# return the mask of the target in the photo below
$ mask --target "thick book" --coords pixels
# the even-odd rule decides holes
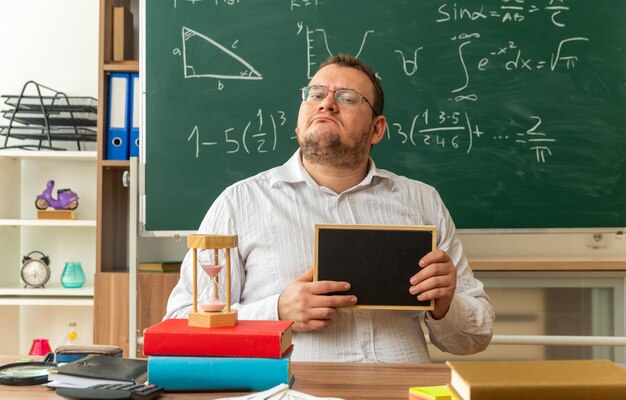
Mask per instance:
[[[290,383],[290,359],[291,352],[280,358],[222,357],[192,357],[170,356],[149,356],[148,361],[148,378],[150,383],[163,387],[167,390],[195,391],[202,390],[231,390],[260,391],[269,389],[277,385]]]
[[[113,29],[112,60],[115,61],[133,60],[133,15],[129,9],[123,6],[113,7]]]
[[[549,361],[450,361],[446,363],[451,369],[450,385],[461,400],[523,400],[534,399],[567,400],[587,399],[620,400],[626,399],[626,369],[608,360],[553,360]]]
[[[167,262],[143,262],[139,263],[138,268],[139,272],[176,272],[180,271],[181,265],[181,261],[169,261]]]
[[[60,366],[49,371],[48,380],[53,381],[80,386],[89,386],[104,383],[145,383],[147,379],[147,360],[97,355],[90,355],[83,358]]]
[[[292,347],[292,321],[277,320],[239,320],[236,326],[228,327],[209,328],[188,326],[188,319],[167,319],[144,330],[144,338],[143,351],[145,355],[180,356],[246,357],[273,358],[280,358],[290,351]]]

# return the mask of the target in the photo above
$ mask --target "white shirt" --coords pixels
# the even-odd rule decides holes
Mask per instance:
[[[314,225],[327,223],[357,224],[434,225],[438,228],[438,247],[448,253],[457,269],[457,289],[448,313],[443,319],[435,320],[427,314],[425,319],[431,341],[441,350],[456,354],[471,354],[485,349],[491,339],[494,313],[481,282],[475,279],[466,259],[448,212],[435,189],[423,183],[376,168],[371,158],[369,173],[362,182],[340,194],[316,184],[303,167],[299,149],[285,164],[236,183],[224,190],[209,209],[199,229],[200,234],[238,234],[238,248],[231,250],[231,306],[238,310],[238,319],[278,319],[278,297],[285,289],[314,263]],[[381,362],[431,362],[419,320],[424,311],[399,311],[340,308],[330,327],[320,331],[294,332],[292,360],[309,361]],[[192,260],[190,251],[183,261],[180,280],[170,295],[165,318],[185,318],[192,307]],[[199,273],[199,304],[210,295],[207,275]]]

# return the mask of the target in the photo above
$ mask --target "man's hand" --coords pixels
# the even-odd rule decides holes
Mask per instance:
[[[333,292],[339,292],[349,290],[350,284],[346,282],[330,281],[319,281],[313,282],[313,266],[286,288],[280,296],[278,303],[278,311],[279,319],[294,321],[293,330],[300,331],[320,330],[329,326],[336,313],[335,307],[357,304],[356,296],[350,295],[324,295]]]
[[[449,256],[443,251],[438,249],[429,253],[420,260],[419,265],[422,269],[410,279],[411,286],[409,290],[411,294],[416,295],[418,300],[424,301],[435,299],[435,308],[431,311],[431,315],[436,319],[441,319],[446,315],[453,298],[456,287],[456,269]]]

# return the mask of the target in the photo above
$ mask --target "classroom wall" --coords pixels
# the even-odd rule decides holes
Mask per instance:
[[[1,1],[0,6],[0,37],[2,41],[0,48],[0,95],[12,95],[19,94],[24,84],[30,80],[70,95],[97,97],[98,81],[99,0],[20,0],[16,1]],[[70,314],[78,324],[79,334],[87,343],[91,341],[92,311],[90,307],[45,308],[33,313],[33,307],[1,306],[0,311],[0,322],[14,328],[10,329],[0,329],[0,354],[12,354],[20,341],[16,336],[18,323],[30,332],[45,332],[46,323]],[[60,331],[49,333],[50,344],[54,346],[61,344],[67,329],[65,325]],[[20,352],[27,351],[32,338],[27,337],[21,339]],[[85,149],[96,150],[95,142],[86,144]],[[0,116],[0,125],[8,125],[8,121]],[[11,108],[1,101],[0,110]],[[15,274],[19,274],[19,265],[15,265]],[[1,188],[3,197],[7,188]],[[5,265],[1,271],[10,270]],[[6,240],[1,234],[0,240]]]
[[[601,238],[598,242],[592,233],[558,233],[507,234],[499,233],[484,234],[460,233],[466,254],[470,259],[484,261],[590,261],[626,261],[626,240],[625,235],[617,235],[613,233],[603,233]]]
[[[0,95],[10,95],[19,94],[26,81],[32,80],[68,95],[97,97],[98,73],[99,0],[21,0],[19,1],[2,1],[0,8],[0,36],[2,43],[0,50]],[[86,149],[95,150],[95,143],[89,143]],[[11,108],[1,102],[0,110]],[[8,125],[8,120],[0,121],[0,125]]]
[[[3,45],[0,49],[3,61],[0,65],[0,94],[17,94],[27,80],[33,80],[71,95],[97,97],[98,45],[98,15],[99,5],[97,0],[23,0],[18,2],[3,2],[0,14],[0,36],[3,40]],[[605,234],[601,243],[594,242],[592,233],[566,234],[461,234],[467,254],[472,258],[525,260],[538,259],[578,260],[582,259],[605,260],[626,260],[626,240],[620,240],[611,234]],[[0,103],[0,111],[9,107]]]
[[[33,80],[71,95],[97,97],[99,0],[21,0],[12,2],[3,1],[0,10],[0,34],[3,44],[0,48],[0,94],[17,94],[27,80]],[[561,261],[566,260],[621,261],[626,260],[626,239],[620,240],[613,234],[604,234],[601,241],[595,242],[592,233],[546,234],[472,234],[462,233],[461,237],[467,254],[471,259],[520,261],[547,260]],[[140,244],[147,254],[139,255],[145,259],[153,258],[168,259],[184,255],[184,245],[171,239],[141,239]],[[15,321],[15,307],[0,307],[0,320],[4,322]],[[0,343],[10,342],[14,339],[8,330],[0,330]],[[171,249],[171,254],[162,254],[165,248]],[[9,108],[0,102],[0,110]]]
[[[26,81],[33,80],[71,95],[97,97],[98,39],[99,4],[97,0],[23,0],[18,2],[3,2],[0,14],[0,36],[3,40],[3,45],[0,49],[3,61],[0,65],[0,94],[14,94],[19,92]],[[626,240],[620,240],[611,234],[605,234],[601,243],[594,242],[592,233],[567,234],[461,234],[467,254],[472,258],[526,260],[537,259],[578,260],[582,259],[605,260],[626,260]],[[9,108],[1,102],[0,110]]]

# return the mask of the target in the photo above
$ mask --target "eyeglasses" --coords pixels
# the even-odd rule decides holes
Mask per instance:
[[[379,115],[374,109],[372,105],[366,97],[353,90],[347,89],[341,89],[334,91],[325,86],[308,86],[301,88],[302,98],[303,101],[316,102],[322,102],[327,96],[329,92],[334,93],[334,100],[338,103],[344,105],[355,106],[359,105],[362,101],[365,101],[376,115]]]

